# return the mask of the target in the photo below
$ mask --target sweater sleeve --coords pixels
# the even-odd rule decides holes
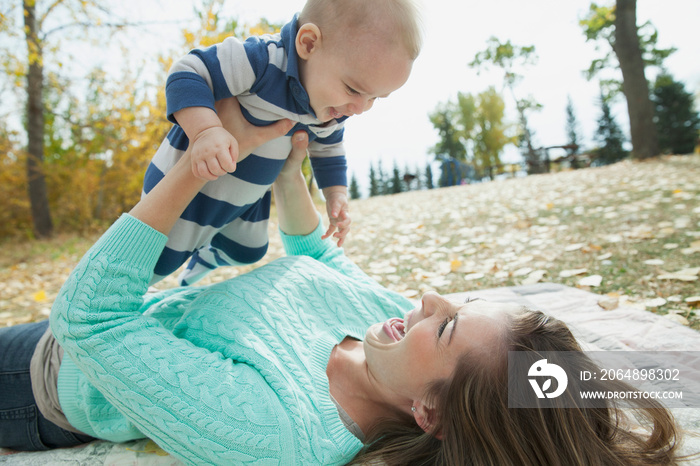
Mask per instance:
[[[240,464],[252,461],[279,462],[284,459],[292,436],[289,422],[277,399],[256,370],[179,338],[164,328],[153,318],[139,312],[154,265],[166,241],[165,236],[129,215],[123,215],[103,236],[83,258],[60,291],[50,317],[52,331],[68,356],[97,390],[141,432],[184,461],[194,464]]]
[[[286,254],[290,256],[307,256],[315,259],[353,279],[368,283],[376,287],[378,283],[365,273],[344,254],[344,250],[336,245],[330,238],[322,239],[325,229],[322,219],[319,213],[319,223],[315,231],[307,235],[287,235],[280,229],[280,233]]]

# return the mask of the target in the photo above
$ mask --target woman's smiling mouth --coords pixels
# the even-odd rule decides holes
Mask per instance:
[[[388,320],[383,324],[383,329],[384,333],[388,336],[394,341],[399,341],[404,338],[405,334],[405,327],[404,320],[400,318],[396,317]]]

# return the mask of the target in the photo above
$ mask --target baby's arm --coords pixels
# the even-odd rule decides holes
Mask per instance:
[[[329,238],[333,233],[333,237],[338,238],[338,246],[342,246],[349,231],[351,222],[349,210],[346,186],[330,186],[322,189],[326,202],[327,213],[329,218],[329,227],[322,239]]]
[[[207,107],[186,107],[174,113],[174,117],[187,136],[192,146],[191,157],[191,166],[193,174],[197,177],[206,180],[214,180],[227,173],[235,171],[239,153],[237,140],[224,128],[221,121],[216,112]]]

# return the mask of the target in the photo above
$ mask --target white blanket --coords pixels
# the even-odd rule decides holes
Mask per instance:
[[[497,302],[516,302],[532,309],[538,309],[562,320],[568,324],[585,349],[590,350],[683,351],[700,351],[700,333],[665,318],[643,310],[622,306],[612,310],[604,310],[598,304],[601,297],[593,293],[557,284],[540,283],[535,285],[484,290],[454,294],[455,298],[463,301],[467,296],[481,298]],[[150,466],[181,465],[179,461],[167,455],[151,441],[143,440],[120,444],[98,441],[79,447],[41,452],[14,452],[0,448],[0,463],[33,466],[42,465],[79,464],[85,466],[107,466],[130,465]],[[682,428],[700,435],[700,409],[684,408],[672,410]],[[700,451],[700,438],[687,436],[681,451],[688,453]]]

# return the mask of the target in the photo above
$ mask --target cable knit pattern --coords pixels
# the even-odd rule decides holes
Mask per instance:
[[[216,285],[171,290],[144,298],[150,276],[167,238],[129,215],[122,216],[81,260],[60,292],[51,314],[51,328],[66,353],[59,375],[59,399],[69,421],[80,430],[102,439],[121,441],[148,436],[164,449],[189,464],[344,464],[358,452],[362,445],[343,425],[330,397],[325,370],[332,348],[346,336],[362,339],[367,326],[403,313],[412,306],[406,299],[381,287],[347,259],[333,243],[321,240],[322,225],[311,235],[299,237],[282,236],[288,256],[244,275]]]

